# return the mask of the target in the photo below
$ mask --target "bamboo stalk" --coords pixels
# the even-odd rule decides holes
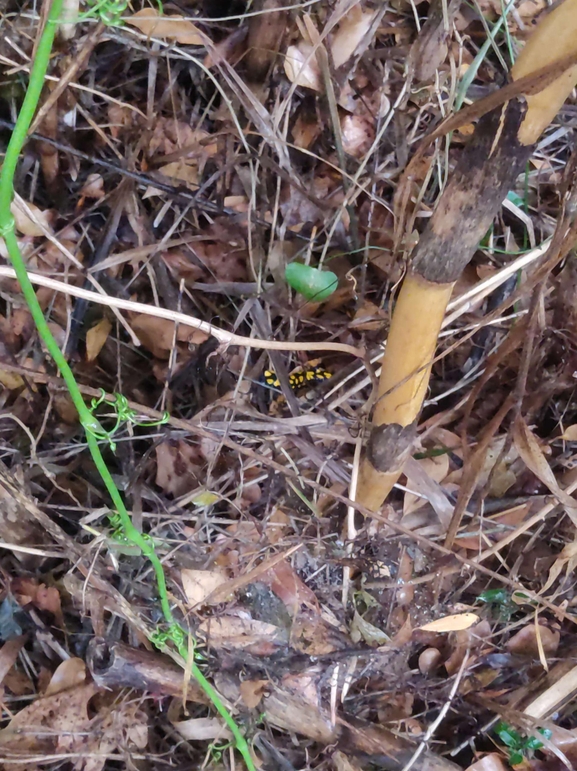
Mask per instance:
[[[538,138],[554,117],[577,82],[577,65],[572,65],[539,92],[511,99],[479,120],[470,143],[465,149],[412,256],[412,262],[396,301],[383,362],[372,427],[361,467],[357,492],[357,501],[375,512],[379,509],[402,472],[405,459],[410,453],[416,436],[417,422],[427,390],[437,338],[452,288],[488,230],[504,198],[524,168]],[[515,81],[577,52],[577,0],[566,0],[538,24],[510,73]]]

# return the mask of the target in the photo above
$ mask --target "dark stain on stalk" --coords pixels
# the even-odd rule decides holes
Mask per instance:
[[[411,271],[435,283],[449,283],[457,280],[488,230],[506,195],[523,169],[535,146],[520,145],[517,135],[526,111],[526,101],[521,98],[514,98],[501,108],[493,110],[480,119],[472,139],[461,155],[456,168],[442,194],[433,215],[414,252]]]

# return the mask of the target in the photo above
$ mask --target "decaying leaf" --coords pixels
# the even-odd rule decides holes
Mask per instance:
[[[62,662],[57,668],[52,677],[44,694],[44,698],[70,689],[72,689],[85,683],[87,675],[86,668],[83,660],[77,657],[73,657]]]
[[[160,359],[167,359],[175,344],[179,342],[185,342],[199,345],[207,339],[207,334],[199,330],[182,325],[177,326],[170,320],[156,318],[147,314],[138,314],[131,318],[131,326],[145,347],[152,352],[154,356]]]
[[[85,198],[99,200],[105,196],[104,181],[101,174],[93,173],[95,174],[89,174],[79,194]]]
[[[107,317],[103,317],[100,321],[88,330],[86,336],[86,355],[87,361],[91,362],[95,360],[106,342],[112,328],[112,324]]]
[[[390,640],[389,636],[377,627],[370,623],[365,619],[355,610],[350,629],[351,640],[356,644],[362,640],[368,645],[376,647],[387,644]]]
[[[227,577],[223,572],[206,570],[183,569],[181,573],[181,577],[185,594],[189,603],[194,607],[201,605],[215,590],[227,582]]]
[[[564,431],[560,438],[566,441],[572,442],[577,441],[577,424],[574,424],[567,427]]]
[[[206,639],[208,644],[217,648],[244,648],[263,645],[270,648],[271,652],[279,645],[286,641],[286,637],[281,629],[272,624],[246,617],[221,615],[222,616],[204,621],[199,628],[199,633]]]
[[[507,771],[508,766],[505,763],[500,755],[496,753],[490,753],[468,767],[466,771]]]
[[[477,614],[470,612],[455,614],[437,619],[418,628],[424,631],[428,631],[442,633],[459,631],[468,629],[478,622],[479,618]]]
[[[76,756],[74,767],[80,771],[101,771],[110,753],[126,750],[130,751],[130,747],[144,748],[148,741],[147,719],[137,703],[124,700],[112,707],[101,705],[97,714],[93,718],[88,709],[89,703],[100,690],[94,683],[85,683],[86,673],[84,662],[79,659],[71,659],[62,663],[52,677],[45,696],[40,697],[16,714],[5,729],[0,731],[0,749],[4,757],[20,763],[17,768],[36,769],[35,763],[30,763],[25,759],[43,754],[48,760],[52,754],[69,753]]]
[[[258,706],[270,685],[270,680],[243,680],[240,684],[239,689],[244,703],[249,709],[253,709]]]
[[[63,744],[69,748],[76,740],[82,742],[89,728],[88,703],[99,690],[93,683],[58,692],[50,696],[37,698],[34,702],[17,713],[6,727],[0,731],[0,747],[5,756],[8,752],[12,758],[24,761],[28,755],[34,755],[39,752],[50,754],[60,750]]]
[[[26,637],[23,635],[13,638],[4,643],[0,649],[0,685],[2,685],[6,676],[10,671],[14,665],[22,648],[26,641]]]
[[[293,617],[297,615],[304,606],[318,612],[318,602],[315,594],[301,579],[286,559],[281,559],[263,573],[259,578],[270,587],[273,592],[282,600]]]
[[[285,56],[284,65],[285,73],[290,82],[294,83],[299,86],[305,87],[317,91],[321,91],[321,78],[320,73],[313,49],[312,45],[302,42],[298,46],[294,45],[288,47]]]
[[[173,442],[163,442],[156,447],[157,468],[156,483],[165,493],[177,497],[189,492],[197,486],[201,468],[204,464],[204,459],[199,449],[195,446],[181,440],[177,440]]]
[[[124,19],[126,23],[137,28],[144,34],[150,37],[154,36],[173,40],[184,45],[203,45],[205,40],[204,36],[192,22],[182,17],[161,15],[155,7],[148,7]]]
[[[23,201],[17,197],[11,204],[11,212],[14,218],[17,232],[27,236],[37,237],[43,235],[45,231],[52,232],[52,222],[54,218],[54,213],[50,210],[42,210],[33,203]]]
[[[410,458],[406,468],[408,488],[418,494],[406,492],[404,501],[403,512],[405,516],[419,509],[428,501],[435,511],[445,531],[449,526],[454,508],[439,484],[446,478],[449,468],[449,457],[446,453],[438,456],[416,460]]]
[[[346,64],[353,54],[368,46],[370,40],[366,39],[376,14],[371,11],[363,11],[360,4],[355,4],[341,22],[337,30],[332,37],[329,47],[334,65],[337,69]],[[323,87],[322,80],[314,46],[302,40],[296,45],[289,46],[286,53],[284,64],[285,73],[291,83],[317,91],[321,91]]]
[[[513,432],[515,444],[521,457],[527,466],[550,490],[566,508],[567,513],[575,525],[577,525],[577,501],[561,489],[549,464],[535,437],[522,418],[518,417],[515,423]]]
[[[370,40],[366,39],[375,16],[373,11],[363,10],[362,5],[359,3],[354,5],[341,22],[332,38],[330,46],[334,65],[337,69],[344,65],[359,49],[368,47]]]
[[[55,586],[48,587],[36,579],[22,576],[15,579],[12,583],[12,591],[20,604],[24,606],[30,603],[34,605],[39,609],[48,611],[52,613],[59,622],[62,618],[62,611],[59,591]]]
[[[232,740],[232,734],[220,718],[212,717],[206,717],[202,718],[193,718],[183,721],[179,721],[172,723],[183,739],[190,741],[222,741],[224,742]]]
[[[566,544],[561,552],[557,557],[555,562],[550,569],[547,581],[541,590],[543,594],[551,587],[564,568],[567,576],[573,573],[577,565],[577,540]]]

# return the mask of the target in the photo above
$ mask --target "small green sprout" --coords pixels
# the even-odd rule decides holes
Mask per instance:
[[[543,744],[539,739],[534,736],[524,737],[510,725],[503,721],[499,721],[496,725],[493,730],[509,751],[509,763],[514,766],[521,764],[526,757],[531,757],[534,752],[542,748]],[[541,728],[537,731],[547,740],[551,738],[552,733],[549,729]]]
[[[495,612],[499,619],[504,621],[508,621],[518,608],[519,605],[526,604],[536,604],[528,596],[521,592],[517,591],[512,593],[504,588],[497,588],[484,591],[477,597],[478,601],[487,604]]]
[[[104,25],[120,27],[123,23],[122,17],[128,7],[128,0],[87,0],[87,4],[90,9],[79,15],[78,21],[84,21],[90,19],[98,18]],[[158,0],[159,13],[163,13],[162,1]]]

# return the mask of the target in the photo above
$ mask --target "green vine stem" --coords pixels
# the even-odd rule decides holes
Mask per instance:
[[[24,144],[41,95],[59,19],[62,11],[63,0],[53,0],[45,26],[37,46],[25,97],[6,151],[0,175],[0,237],[4,238],[10,259],[21,287],[22,292],[39,334],[65,382],[86,435],[88,447],[117,513],[110,519],[117,520],[124,538],[136,545],[150,562],[154,570],[161,609],[169,631],[160,635],[155,635],[153,641],[162,648],[171,640],[181,656],[186,662],[188,653],[184,632],[176,623],[170,605],[164,569],[150,538],[135,528],[101,452],[98,438],[106,434],[95,415],[86,405],[72,371],[50,330],[27,273],[15,233],[15,222],[11,212],[14,177],[21,150]],[[233,735],[236,748],[242,756],[249,771],[257,771],[245,738],[216,691],[193,660],[192,674]],[[106,12],[106,4],[102,2],[100,11]]]

